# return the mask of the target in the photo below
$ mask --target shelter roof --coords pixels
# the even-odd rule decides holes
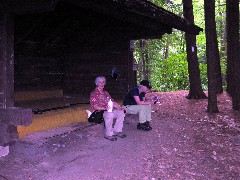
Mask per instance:
[[[0,2],[0,11],[13,13],[18,14],[29,14],[49,12],[53,11],[58,3],[61,2],[69,3],[79,7],[84,8],[90,11],[94,11],[114,18],[122,21],[142,26],[146,28],[152,32],[152,37],[159,38],[163,33],[172,33],[172,28],[187,32],[188,33],[196,35],[203,29],[178,16],[162,8],[157,6],[150,2],[146,0],[37,0],[39,1],[31,0],[7,0],[9,1]]]

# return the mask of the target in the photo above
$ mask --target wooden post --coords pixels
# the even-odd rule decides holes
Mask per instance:
[[[32,119],[32,113],[31,109],[26,109],[18,108],[14,107],[14,19],[13,15],[8,14],[0,13],[0,146],[4,146],[8,145],[18,139],[18,134],[16,125],[27,125],[31,123]]]
[[[14,25],[13,27],[14,21],[12,15],[8,14],[0,14],[0,107],[3,108],[13,107],[14,105],[14,101],[13,97],[14,93]]]
[[[13,41],[14,43],[14,35],[13,18],[11,15],[7,14],[2,14],[1,12],[0,17],[0,108],[5,109],[9,107],[13,107],[14,105],[13,95],[14,91],[14,52],[13,50],[14,46]],[[0,141],[0,145],[4,145],[4,146],[10,142],[11,142],[11,139],[15,140],[18,136],[17,131],[15,126],[4,124],[0,121],[0,128],[1,126],[0,133],[1,138]],[[9,129],[14,129],[13,131],[9,131]]]

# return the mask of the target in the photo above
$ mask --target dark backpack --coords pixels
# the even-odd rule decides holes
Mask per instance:
[[[103,113],[105,112],[103,110],[99,111],[95,110],[90,116],[88,119],[89,122],[94,123],[100,124],[104,122]]]

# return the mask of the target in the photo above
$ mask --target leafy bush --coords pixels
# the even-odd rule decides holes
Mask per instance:
[[[155,65],[151,67],[151,72],[150,79],[154,88],[155,88],[159,91],[173,91],[185,89],[189,89],[188,69],[188,65],[186,59],[186,54],[170,54],[168,59],[156,61]]]

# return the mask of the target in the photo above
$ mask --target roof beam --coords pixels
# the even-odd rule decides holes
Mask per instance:
[[[5,0],[7,1],[0,2],[0,11],[7,13],[22,14],[31,14],[47,12],[52,11],[54,10],[56,5],[59,1],[60,0]]]

